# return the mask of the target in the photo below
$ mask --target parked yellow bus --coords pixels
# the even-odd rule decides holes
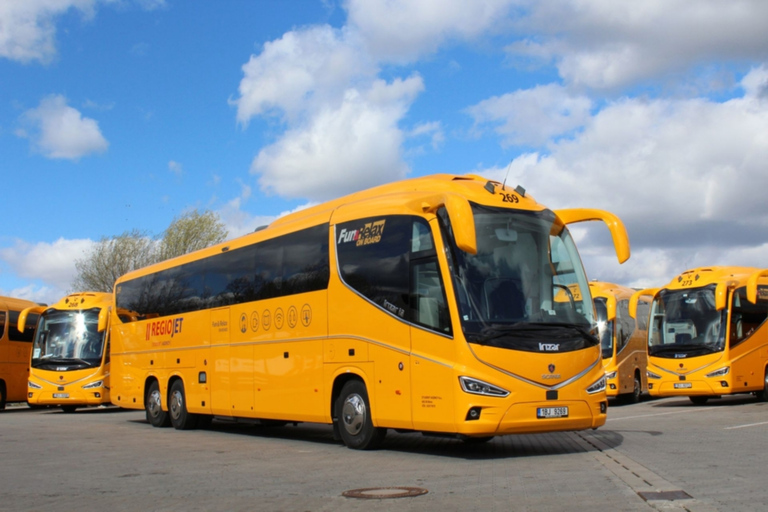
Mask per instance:
[[[630,315],[629,306],[634,289],[611,283],[594,281],[589,284],[595,307],[607,384],[607,397],[621,398],[632,403],[639,402],[643,393],[647,391],[646,367],[647,363],[646,343],[649,303],[641,298],[637,304],[636,320]]]
[[[73,412],[79,407],[110,404],[110,394],[109,315],[109,310],[113,301],[111,293],[86,292],[70,294],[51,306],[37,306],[25,309],[19,317],[19,330],[32,322],[32,314],[40,316],[32,348],[27,394],[29,405],[61,407],[64,412]]]
[[[0,410],[4,410],[7,402],[21,402],[26,401],[27,385],[29,370],[29,360],[34,332],[34,322],[27,329],[17,330],[17,324],[19,315],[21,311],[30,306],[36,306],[35,302],[7,297],[0,297]]]
[[[535,202],[520,186],[514,190],[476,176],[435,175],[381,186],[288,215],[249,235],[126,274],[117,280],[112,318],[113,404],[144,410],[151,425],[188,429],[217,417],[334,424],[334,434],[351,448],[373,448],[381,442],[388,428],[454,435],[468,441],[483,441],[495,435],[595,428],[605,423],[607,403],[594,308],[573,301],[554,302],[554,295],[574,283],[588,294],[588,282],[566,223],[604,220],[612,235],[619,262],[629,258],[629,243],[622,222],[609,212],[578,209],[554,212]],[[115,317],[118,307],[136,312],[136,322]]]
[[[740,393],[753,393],[763,400],[768,400],[768,328],[764,325],[768,314],[768,270],[740,267],[709,267],[689,270],[679,275],[663,288],[644,290],[633,295],[631,309],[640,293],[654,296],[649,320],[648,345],[649,360],[647,369],[649,392],[653,397],[688,396],[694,404],[704,404],[711,398]]]

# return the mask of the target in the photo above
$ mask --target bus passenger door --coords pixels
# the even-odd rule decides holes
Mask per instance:
[[[450,319],[436,257],[427,257],[422,259],[415,259],[411,265],[411,306],[413,313],[413,325],[411,329],[411,368],[413,425],[415,429],[429,431],[453,431],[454,413],[454,392],[457,384],[454,378],[453,365],[455,358],[455,344],[451,334]]]
[[[231,384],[230,367],[230,308],[211,309],[210,323],[212,367],[210,371],[211,405],[211,413],[217,415],[232,416],[232,409],[230,393]]]

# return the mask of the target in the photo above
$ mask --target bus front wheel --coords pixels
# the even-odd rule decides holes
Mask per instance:
[[[768,368],[766,368],[764,375],[764,386],[763,390],[756,393],[757,398],[761,401],[768,402]]]
[[[6,401],[7,399],[6,395],[6,391],[4,382],[0,382],[0,410],[4,410],[6,407]]]
[[[689,398],[692,403],[696,405],[705,405],[710,397],[704,396],[690,396]]]
[[[386,434],[386,429],[373,427],[370,406],[366,386],[360,380],[353,380],[345,383],[336,401],[336,417],[339,423],[339,431],[343,442],[348,448],[364,450],[377,448],[382,442]]]
[[[170,419],[168,413],[162,409],[162,396],[160,392],[158,381],[153,381],[150,385],[145,402],[146,418],[149,423],[155,427],[168,427],[170,424]]]
[[[186,402],[183,382],[180,380],[175,380],[171,387],[169,403],[169,413],[171,423],[176,430],[184,430],[195,429],[197,422],[197,416],[188,412],[186,406]]]

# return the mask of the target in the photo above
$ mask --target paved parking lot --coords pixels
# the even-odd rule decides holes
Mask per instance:
[[[390,432],[382,449],[369,452],[353,451],[333,441],[330,426],[308,424],[271,428],[215,421],[209,430],[185,431],[152,428],[145,422],[143,412],[113,408],[82,410],[67,415],[55,409],[32,410],[16,405],[0,413],[0,510],[72,511],[77,510],[150,511],[202,510],[329,511],[386,510],[423,511],[651,511],[655,510],[724,511],[768,510],[768,488],[765,470],[768,441],[768,405],[747,397],[718,400],[699,408],[682,399],[648,400],[636,405],[611,406],[607,424],[597,431],[501,437],[483,445],[467,445],[458,440]],[[421,496],[392,499],[361,499],[342,496],[348,489],[414,487],[429,491]]]

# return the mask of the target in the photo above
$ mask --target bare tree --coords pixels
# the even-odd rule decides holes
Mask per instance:
[[[112,238],[103,238],[97,243],[89,254],[74,263],[78,274],[72,284],[73,289],[79,291],[90,291],[111,292],[116,279],[127,272],[149,265],[156,261],[157,243],[145,233],[134,230]]]
[[[228,232],[216,213],[207,210],[202,212],[194,210],[174,219],[163,235],[159,245],[159,261],[172,258],[214,245],[226,239]]]
[[[175,218],[160,239],[155,239],[140,231],[134,230],[112,238],[102,238],[87,255],[75,262],[77,274],[71,286],[75,291],[94,291],[111,292],[117,278],[129,272],[157,262],[210,246],[226,239],[227,231],[216,213],[209,211],[199,212],[195,210]]]

